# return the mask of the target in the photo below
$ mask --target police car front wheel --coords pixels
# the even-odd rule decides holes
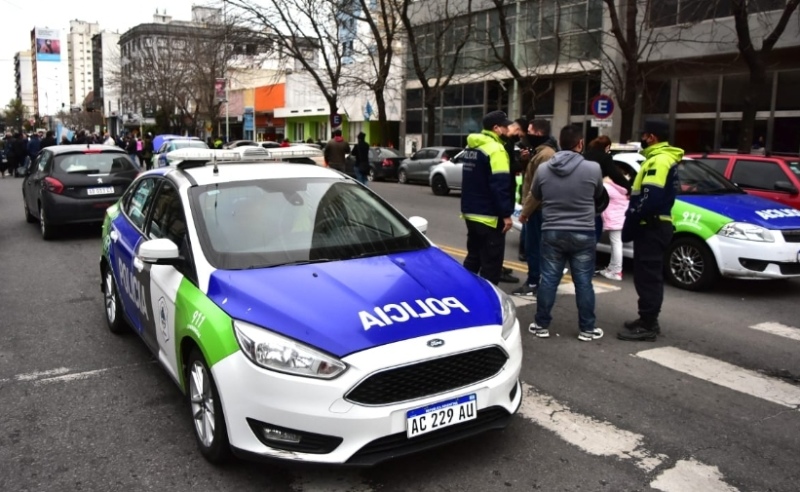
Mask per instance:
[[[667,257],[666,274],[669,281],[678,288],[694,291],[708,290],[717,280],[719,275],[714,255],[705,243],[699,239],[692,237],[681,237],[672,241],[668,248]]]
[[[104,288],[103,288],[106,318],[108,327],[111,332],[117,334],[123,333],[126,329],[126,324],[123,318],[123,312],[119,295],[111,268],[106,266],[104,276]]]
[[[186,379],[188,383],[188,396],[194,427],[196,440],[201,453],[210,463],[219,464],[226,462],[230,457],[231,453],[224,416],[216,385],[200,350],[194,347],[191,352],[187,364],[187,370]]]

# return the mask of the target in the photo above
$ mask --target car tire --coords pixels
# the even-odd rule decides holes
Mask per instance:
[[[30,213],[30,211],[27,202],[27,200],[23,194],[23,196],[24,211],[26,222],[29,223],[34,223],[38,222],[37,217]]]
[[[375,171],[372,167],[369,171],[367,178],[369,182],[371,182],[378,181]]]
[[[197,348],[192,348],[187,362],[186,377],[188,402],[192,419],[195,438],[200,451],[206,460],[213,464],[222,464],[230,460],[231,452],[223,410],[215,382],[201,351]]]
[[[398,182],[402,184],[408,184],[408,177],[406,171],[402,169],[398,171]]]
[[[40,208],[39,212],[39,216],[40,232],[43,240],[47,241],[55,239],[56,235],[56,230],[54,226],[47,220],[46,215],[44,209]]]
[[[109,330],[115,334],[121,334],[127,331],[127,325],[125,321],[121,301],[114,277],[112,269],[106,265],[104,269],[103,291],[107,325]]]
[[[442,175],[438,174],[433,176],[431,186],[433,193],[438,196],[444,196],[448,195],[450,190],[445,179]]]
[[[681,237],[672,241],[667,250],[665,269],[665,274],[670,283],[679,288],[692,291],[700,291],[709,289],[719,278],[719,273],[714,255],[703,240],[692,237]]]

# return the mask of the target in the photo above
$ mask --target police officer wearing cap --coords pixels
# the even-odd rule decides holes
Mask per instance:
[[[464,267],[497,285],[501,279],[505,245],[505,233],[512,228],[511,216],[514,209],[514,203],[509,185],[510,175],[509,157],[501,138],[508,136],[508,127],[512,122],[503,111],[492,111],[483,118],[483,131],[478,134],[470,134],[467,138],[467,148],[463,154],[461,211],[467,227],[467,255],[464,261]]]
[[[673,228],[671,211],[676,197],[679,184],[677,176],[677,165],[683,157],[684,150],[668,145],[669,127],[666,122],[658,120],[647,120],[641,132],[642,155],[646,158],[632,185],[631,197],[623,229],[623,241],[634,241],[634,283],[638,296],[638,319],[624,323],[624,330],[618,333],[618,339],[629,341],[654,341],[660,332],[658,317],[662,308],[664,285],[663,273],[665,253],[673,235]]]

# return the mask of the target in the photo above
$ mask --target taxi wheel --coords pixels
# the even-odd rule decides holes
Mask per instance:
[[[675,286],[686,290],[697,291],[707,290],[717,281],[719,274],[714,255],[703,241],[692,237],[683,237],[675,240],[669,245],[667,252],[667,260],[665,268],[668,281]]]
[[[125,321],[118,289],[117,289],[113,273],[110,267],[105,267],[103,288],[105,309],[107,324],[110,331],[115,334],[120,334],[126,331],[127,327]]]
[[[53,225],[50,224],[46,217],[44,209],[40,208],[39,213],[39,217],[40,229],[41,235],[44,240],[53,240],[56,236],[56,231]]]
[[[210,462],[214,464],[221,464],[229,460],[231,453],[223,411],[215,382],[201,352],[195,347],[191,352],[187,364],[188,396],[194,427],[196,441],[202,455]]]
[[[408,184],[408,179],[407,174],[405,170],[399,170],[398,173],[398,182],[402,184]]]
[[[449,194],[449,188],[444,177],[438,174],[433,177],[431,186],[434,194],[440,196],[444,196]]]

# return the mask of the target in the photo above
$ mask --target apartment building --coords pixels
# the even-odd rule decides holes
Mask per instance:
[[[82,108],[85,98],[93,91],[94,79],[92,48],[92,37],[100,31],[99,24],[73,19],[70,23],[70,29],[67,36],[68,62],[69,100],[72,108]]]
[[[14,70],[16,98],[21,100],[28,112],[24,116],[29,119],[33,114],[34,108],[33,60],[33,53],[29,50],[15,53],[14,58]]]

